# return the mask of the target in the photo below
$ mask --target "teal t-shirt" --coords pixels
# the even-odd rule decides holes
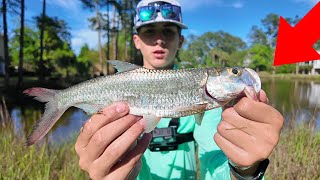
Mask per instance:
[[[198,155],[200,170],[200,179],[217,179],[221,180],[226,179],[230,179],[230,170],[228,164],[227,158],[221,150],[216,144],[213,138],[221,118],[222,108],[217,108],[205,112],[201,126],[200,126],[195,123],[195,119],[193,115],[180,118],[180,124],[178,129],[178,133],[186,133],[193,132],[195,141],[180,144],[177,150],[153,152],[147,149],[142,158],[142,167],[139,175],[136,179],[140,180],[152,180],[175,179],[197,179],[196,152],[196,143],[198,146]],[[168,127],[171,118],[162,118],[157,127],[159,128],[164,127]]]

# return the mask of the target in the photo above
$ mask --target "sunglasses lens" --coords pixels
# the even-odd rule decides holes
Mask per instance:
[[[162,6],[161,10],[162,16],[166,19],[179,20],[179,18],[178,14],[180,14],[180,9],[177,7],[176,7],[169,5],[171,6],[164,5],[166,6]]]
[[[155,11],[155,8],[154,7],[146,6],[148,7],[143,7],[139,9],[139,17],[141,21],[147,21],[151,20]]]

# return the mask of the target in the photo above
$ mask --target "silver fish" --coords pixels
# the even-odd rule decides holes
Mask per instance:
[[[195,114],[196,120],[200,125],[204,111],[223,106],[232,99],[234,99],[244,92],[248,94],[252,91],[257,94],[261,88],[261,82],[259,77],[255,71],[247,68],[230,67],[222,68],[196,68],[173,70],[151,70],[129,63],[115,60],[107,61],[114,66],[119,72],[115,74],[96,78],[81,83],[63,90],[56,90],[41,88],[31,88],[24,91],[24,93],[35,97],[36,100],[46,103],[44,114],[34,127],[32,132],[27,141],[27,145],[31,145],[43,138],[67,109],[72,106],[82,109],[89,115],[96,113],[114,102],[127,102],[130,110],[130,114],[138,115],[144,117],[140,120],[147,125],[145,132],[151,132],[162,117],[169,117],[173,118]]]

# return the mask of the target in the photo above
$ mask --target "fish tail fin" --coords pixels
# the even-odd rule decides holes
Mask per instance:
[[[48,102],[54,99],[59,90],[48,89],[44,88],[36,87],[34,88],[30,88],[23,91],[23,93],[28,95],[31,96],[35,96],[35,98],[33,98],[41,102]]]
[[[57,94],[59,90],[54,90],[42,88],[31,88],[26,90],[25,89],[24,93],[30,96],[35,96],[35,99],[42,102],[47,102],[45,106],[45,111],[43,115],[38,121],[34,127],[31,133],[28,137],[27,140],[26,145],[29,146],[35,143],[44,137],[52,127],[62,115],[66,110],[67,108],[60,109],[58,108],[58,104],[56,98],[56,94]]]

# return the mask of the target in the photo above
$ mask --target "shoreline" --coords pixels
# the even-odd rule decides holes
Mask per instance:
[[[259,72],[258,74],[261,79],[273,79],[275,78],[279,79],[292,80],[305,80],[309,81],[310,80],[318,82],[320,82],[320,75],[316,75],[300,74],[290,74],[292,73],[284,74],[271,74],[267,72]]]

